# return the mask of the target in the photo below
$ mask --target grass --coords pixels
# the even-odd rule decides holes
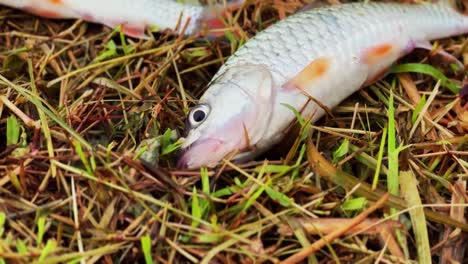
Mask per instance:
[[[383,80],[356,93],[336,107],[331,114],[313,124],[298,115],[299,133],[293,144],[275,147],[268,156],[245,164],[234,164],[226,160],[216,170],[182,171],[174,167],[187,108],[194,105],[221,64],[241,45],[260,30],[304,5],[296,0],[280,2],[250,4],[225,20],[238,34],[227,31],[225,38],[217,40],[182,38],[164,32],[152,34],[149,40],[126,39],[117,29],[75,21],[41,19],[15,10],[0,7],[0,211],[0,263],[103,263],[126,262],[153,263],[209,263],[218,262],[267,263],[304,261],[308,263],[356,263],[385,262],[389,263],[468,262],[463,250],[466,243],[466,182],[468,175],[468,132],[467,101],[457,95],[468,75],[428,60],[427,53],[413,53],[401,60]],[[438,41],[436,45],[468,64],[467,35]]]

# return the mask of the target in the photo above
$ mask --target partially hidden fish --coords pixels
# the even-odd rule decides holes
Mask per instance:
[[[267,28],[248,41],[231,56],[214,76],[198,105],[192,108],[187,117],[187,135],[182,145],[182,154],[178,162],[180,167],[192,169],[204,166],[216,166],[227,154],[239,152],[234,159],[247,159],[255,157],[283,139],[286,129],[295,119],[294,113],[286,105],[294,107],[306,118],[313,114],[312,122],[321,117],[325,112],[320,103],[331,109],[360,88],[378,80],[395,61],[418,47],[432,49],[431,40],[468,33],[468,19],[466,2],[443,0],[435,3],[415,4],[383,3],[352,3],[318,8],[297,13]]]
[[[205,5],[192,5],[181,3],[175,0],[0,0],[0,4],[22,10],[42,17],[51,18],[74,18],[105,25],[114,28],[118,26],[122,26],[122,30],[126,35],[137,38],[145,38],[145,29],[148,27],[156,27],[162,30],[167,29],[188,35],[200,33],[201,29],[205,27],[212,32],[211,36],[216,36],[223,33],[215,30],[224,28],[223,19],[224,12],[230,10],[240,7],[243,3],[242,0],[231,1],[225,5],[221,4]]]

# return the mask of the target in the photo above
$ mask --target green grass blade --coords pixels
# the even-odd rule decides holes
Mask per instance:
[[[415,107],[414,111],[413,112],[411,120],[413,125],[415,123],[417,119],[420,114],[421,111],[426,103],[426,97],[424,94],[421,99]]]
[[[1,238],[3,234],[5,229],[4,226],[4,225],[6,221],[6,214],[4,212],[0,212],[0,236]]]
[[[42,216],[38,218],[37,223],[37,229],[38,227],[37,236],[37,244],[40,245],[41,245],[43,241],[43,237],[45,232],[45,225],[46,217],[44,216]]]
[[[38,263],[47,263],[46,258],[57,246],[57,244],[55,240],[48,240],[46,244],[46,245],[42,251],[40,256],[38,260]]]
[[[19,142],[20,130],[20,125],[16,117],[12,115],[7,118],[6,137],[6,141],[7,145],[13,145],[18,143]]]
[[[201,219],[202,215],[202,209],[201,209],[199,201],[196,187],[194,187],[192,193],[192,198],[191,209],[193,218],[192,223],[192,227],[197,227],[199,224],[199,220],[197,219]]]
[[[146,264],[152,264],[153,262],[153,260],[151,254],[151,240],[149,235],[148,234],[140,238],[140,240],[142,249],[144,255],[145,261]]]
[[[389,103],[387,115],[388,115],[388,164],[389,170],[387,176],[387,187],[389,192],[394,195],[398,195],[399,187],[398,171],[399,169],[399,159],[398,161],[399,152],[396,146],[396,137],[395,118],[394,99],[393,92],[392,90],[389,99]]]
[[[65,130],[81,144],[87,148],[88,150],[92,149],[91,145],[84,139],[81,137],[82,136],[70,127],[60,118],[54,113],[42,104],[40,100],[35,97],[31,92],[23,88],[22,87],[11,82],[2,75],[0,73],[0,80],[5,84],[12,88],[32,103],[39,109],[45,113],[45,114],[59,125]]]
[[[378,182],[381,168],[382,166],[383,155],[385,148],[387,133],[387,127],[384,127],[383,131],[382,132],[382,137],[379,149],[376,167],[375,173],[373,179],[372,186],[372,190],[375,190],[377,187]]]
[[[455,94],[457,94],[460,92],[460,88],[456,84],[451,81],[440,71],[431,65],[418,63],[407,63],[393,66],[390,70],[391,73],[397,73],[412,72],[426,74],[431,76],[436,79],[441,81],[442,86],[447,88]]]

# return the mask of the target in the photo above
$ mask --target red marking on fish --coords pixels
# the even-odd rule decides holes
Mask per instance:
[[[61,14],[51,10],[48,10],[40,8],[30,6],[28,7],[24,7],[23,10],[27,12],[31,13],[35,15],[47,18],[63,18],[63,16]]]
[[[373,64],[379,61],[387,56],[391,54],[394,49],[394,46],[390,44],[381,44],[383,45],[378,45],[370,48],[365,51],[363,55],[363,62],[367,64]]]
[[[49,2],[50,3],[56,5],[62,5],[63,3],[63,1],[61,0],[48,0]]]
[[[307,90],[307,86],[312,82],[324,76],[328,72],[330,65],[330,58],[320,58],[315,60],[304,68],[304,69],[291,80],[288,83],[285,88],[290,89],[299,88],[303,90]]]

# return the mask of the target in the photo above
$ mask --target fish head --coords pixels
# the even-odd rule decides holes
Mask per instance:
[[[255,145],[264,135],[268,127],[272,113],[274,98],[273,80],[271,74],[267,68],[261,65],[242,65],[229,67],[213,81],[205,93],[200,99],[198,104],[190,110],[186,120],[186,136],[182,144],[178,167],[192,169],[205,166],[212,167],[216,165],[229,154],[236,152],[238,157],[254,154]]]

